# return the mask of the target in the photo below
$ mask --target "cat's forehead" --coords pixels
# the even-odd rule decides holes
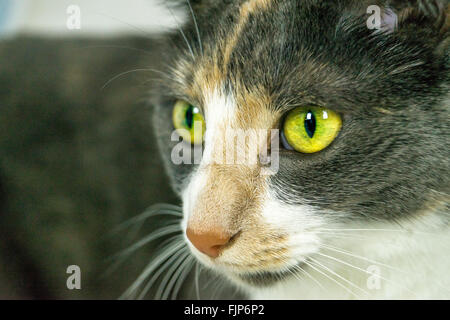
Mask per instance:
[[[409,47],[398,38],[387,35],[377,35],[366,27],[367,17],[363,0],[356,7],[354,1],[339,1],[335,4],[322,1],[299,1],[248,0],[234,2],[211,18],[215,21],[205,26],[200,23],[201,39],[192,38],[194,48],[201,41],[201,47],[196,50],[186,50],[178,58],[174,68],[178,94],[201,106],[206,106],[209,95],[218,91],[234,96],[238,107],[243,107],[245,102],[251,101],[253,105],[265,105],[267,109],[282,110],[300,104],[317,104],[338,110],[353,110],[360,107],[368,108],[373,107],[389,108],[404,102],[412,95],[405,90],[404,83],[409,82],[414,86],[424,82],[410,71],[425,64],[417,49]]]
[[[190,55],[181,56],[177,64],[176,71],[187,95],[195,99],[202,104],[206,102],[207,96],[218,90],[241,96],[243,100],[253,100],[257,96],[267,100],[269,95],[273,100],[277,97],[286,96],[289,92],[289,82],[304,79],[313,72],[323,68],[327,62],[312,59],[313,55],[312,48],[303,48],[299,45],[301,29],[305,28],[302,23],[298,22],[287,5],[281,6],[277,1],[269,0],[250,0],[238,2],[217,18],[217,23],[202,39],[202,52],[191,59]],[[294,92],[299,94],[298,86]],[[291,6],[295,3],[287,1]]]

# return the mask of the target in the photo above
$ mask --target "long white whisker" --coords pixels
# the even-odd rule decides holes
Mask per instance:
[[[174,20],[177,25],[177,28],[180,33],[182,36],[185,42],[186,43],[193,60],[195,61],[195,56],[192,48],[185,34],[182,29],[178,20],[175,16],[172,10],[167,4],[168,3],[164,2],[167,9],[168,9]]]
[[[104,90],[110,83],[123,76],[131,73],[140,72],[155,72],[160,73],[165,75],[165,74],[158,70],[153,69],[149,68],[139,68],[137,69],[129,70],[118,74],[110,79],[102,86],[101,90]]]
[[[354,254],[343,249],[341,249],[328,245],[322,244],[321,246],[326,249],[346,255],[365,261],[366,261],[375,265],[377,265],[385,267],[389,269],[403,274],[408,276],[412,276],[412,274],[405,271],[389,265],[368,258],[355,254]],[[447,288],[435,281],[433,281],[436,285],[444,289],[450,293],[450,289]]]
[[[159,268],[153,275],[142,290],[139,296],[138,297],[139,300],[144,298],[147,293],[153,285],[162,274],[162,273],[166,271],[169,272],[167,269],[178,259],[186,252],[184,250],[180,250],[176,252],[169,258],[163,263],[161,264]]]
[[[197,261],[196,263],[195,270],[195,289],[197,300],[200,300],[199,281],[200,273],[201,272],[200,267],[200,265]]]
[[[185,244],[181,236],[176,236],[171,244],[159,255],[152,261],[148,264],[144,270],[139,276],[120,298],[121,299],[126,297],[133,296],[136,291],[145,279],[164,261],[170,257],[176,252],[182,248]]]
[[[403,273],[404,274],[408,274],[408,273],[402,270],[383,263],[364,257],[350,252],[346,250],[335,247],[330,245],[322,244],[321,246],[324,248],[337,252],[360,259],[365,261],[376,265],[383,266],[392,270]]]
[[[337,277],[350,285],[355,288],[358,289],[367,295],[369,295],[369,292],[363,289],[355,284],[351,281],[347,279],[340,275],[336,272],[327,267],[315,259],[311,257],[309,259],[313,262],[319,265],[325,270],[329,272]]]
[[[216,287],[213,292],[211,296],[211,300],[216,300],[217,298],[215,297],[219,294],[219,290],[222,288],[222,284],[223,285],[225,281],[224,281],[223,277],[218,277],[218,282],[219,282],[216,286]]]
[[[135,223],[147,220],[148,218],[160,215],[169,215],[181,218],[182,216],[181,208],[177,206],[171,205],[155,205],[148,208],[142,213],[122,223],[118,226],[111,232],[117,233],[135,224]]]
[[[125,249],[114,255],[111,259],[114,259],[121,256],[128,255],[133,252],[137,250],[143,246],[155,240],[168,235],[174,233],[181,231],[179,224],[177,223],[178,224],[173,224],[156,230],[137,242],[133,245]]]
[[[370,229],[338,229],[322,228],[319,230],[328,231],[351,232],[358,232],[362,231],[367,232],[378,232],[376,231],[385,232],[389,232],[396,233],[394,232],[409,234],[420,234],[433,236],[440,237],[449,237],[446,235],[444,235],[436,233],[421,231],[413,230],[415,231],[404,229],[376,229],[378,228]]]
[[[208,278],[208,281],[203,285],[203,289],[209,288],[208,287],[213,281],[218,279],[220,276],[219,274],[215,273],[212,275],[211,276],[209,280]]]
[[[118,267],[122,265],[131,254],[143,246],[157,239],[179,231],[178,224],[174,225],[170,225],[167,227],[156,230],[150,234],[133,245],[108,258],[107,261],[114,261],[107,269],[105,272],[105,276],[107,276],[114,272]]]
[[[330,232],[318,231],[314,231],[314,234],[329,236],[332,236],[333,238],[348,239],[362,240],[365,239],[363,236],[350,234],[342,234]]]
[[[189,0],[186,0],[186,1],[188,5],[192,16],[196,31],[200,48],[201,53],[203,56],[203,47],[201,38],[199,28],[197,22],[197,20],[191,5]]]
[[[325,290],[325,289],[316,278],[315,278],[303,268],[299,265],[298,265],[294,267],[295,269],[300,271],[306,275],[314,282],[323,290]],[[301,280],[295,272],[292,272],[293,276],[297,278],[297,279],[301,281]]]
[[[366,240],[371,235],[357,234],[357,235],[349,233],[330,232],[322,231],[314,231],[313,234],[322,235],[329,238],[337,239],[362,240]],[[397,248],[401,248],[401,247],[390,239],[388,239],[382,243],[391,247]],[[380,239],[381,242],[384,239]]]
[[[352,295],[358,297],[358,295],[348,288],[339,282],[323,272],[314,266],[312,262],[304,261],[304,263],[324,276],[332,281],[337,284]]]
[[[149,51],[142,49],[131,47],[115,45],[91,45],[87,46],[78,47],[81,49],[99,49],[97,48],[104,49],[126,49],[128,50],[140,52],[145,54],[146,55],[153,56],[153,54]]]
[[[107,14],[102,12],[94,11],[90,11],[93,13],[108,18],[126,25],[135,30],[141,33],[148,39],[153,40],[154,38],[152,35],[143,29],[140,28],[130,23],[113,16]]]
[[[180,290],[182,285],[189,274],[192,268],[196,262],[194,257],[190,256],[188,261],[185,266],[183,272],[179,275],[174,287],[171,298],[172,300],[176,299],[177,296]]]
[[[174,285],[180,274],[184,269],[185,264],[182,263],[189,257],[189,253],[187,247],[185,251],[184,249],[184,253],[178,260],[174,262],[172,266],[167,272],[166,276],[162,280],[160,285],[155,295],[156,299],[160,300],[166,300],[170,293]]]
[[[330,256],[319,252],[317,252],[317,254],[333,260],[337,262],[341,263],[355,269],[365,273],[369,275],[373,275],[370,272],[359,267],[353,265],[335,257]],[[380,275],[377,275],[379,278],[384,280],[387,282],[392,283],[392,284],[407,290],[415,295],[415,293],[404,286],[399,284]]]

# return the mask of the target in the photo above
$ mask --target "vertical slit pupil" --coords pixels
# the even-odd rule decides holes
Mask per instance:
[[[192,129],[193,124],[193,120],[194,116],[193,107],[191,106],[190,105],[186,111],[185,118],[186,124],[189,129]]]
[[[310,138],[313,138],[316,128],[316,119],[314,114],[312,111],[308,111],[304,122],[305,129],[307,133]]]

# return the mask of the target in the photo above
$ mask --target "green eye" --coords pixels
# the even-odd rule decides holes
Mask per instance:
[[[174,105],[172,117],[173,121],[173,125],[183,139],[193,144],[199,144],[203,143],[204,134],[206,127],[204,119],[198,108],[182,100],[178,100]]]
[[[301,153],[316,153],[328,147],[336,138],[342,126],[342,118],[335,112],[329,109],[313,106],[315,107],[299,107],[289,112],[285,120],[283,128],[283,134],[285,139],[284,143],[286,143],[292,148]]]

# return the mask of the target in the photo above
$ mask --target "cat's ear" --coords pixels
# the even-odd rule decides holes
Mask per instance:
[[[423,47],[433,51],[436,57],[444,57],[450,55],[450,7],[449,0],[389,0],[387,5],[382,10],[381,17],[381,28],[378,30],[389,34],[393,34],[407,41],[421,42]]]
[[[448,0],[390,0],[384,11],[382,24],[385,30],[389,32],[398,32],[403,33],[407,32],[414,33],[414,29],[420,34],[428,36],[437,37],[447,35],[450,29],[450,5]]]

